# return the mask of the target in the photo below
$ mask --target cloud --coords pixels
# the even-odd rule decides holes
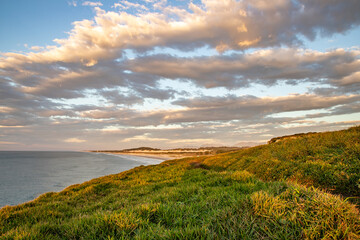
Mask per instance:
[[[65,139],[64,142],[69,143],[82,143],[87,141],[82,139],[76,138],[67,138],[69,139]]]
[[[336,83],[338,83],[340,85],[350,85],[359,84],[360,82],[360,71],[356,71],[358,72],[353,73],[350,75],[344,77]]]
[[[0,113],[10,113],[16,111],[16,109],[9,107],[4,106],[0,106]]]
[[[115,3],[113,7],[115,8],[119,8],[125,10],[131,8],[139,9],[144,11],[149,10],[147,7],[138,3],[134,3],[127,1],[121,1],[121,3]]]
[[[283,97],[265,97],[261,98],[253,96],[243,96],[205,97],[190,99],[180,99],[173,102],[174,105],[179,105],[184,108],[175,110],[141,111],[131,110],[124,108],[106,108],[95,110],[85,111],[80,114],[84,118],[108,120],[108,123],[117,124],[130,127],[149,126],[155,126],[172,124],[193,123],[206,122],[231,121],[235,120],[243,122],[253,122],[251,123],[276,121],[280,119],[271,116],[277,113],[316,110],[329,110],[329,116],[332,109],[348,109],[347,113],[352,112],[359,112],[359,108],[349,107],[353,104],[357,104],[360,100],[360,95],[338,96],[331,96],[327,97],[307,94],[298,94]],[[286,121],[303,120],[304,117],[299,118],[295,117],[293,118],[281,119],[281,121]],[[333,114],[342,114],[345,112],[334,111]]]
[[[82,3],[82,6],[90,6],[93,7],[102,6],[104,5],[100,2],[96,2],[86,1]]]
[[[359,25],[360,21],[359,13],[360,5],[357,0],[348,0],[345,5],[342,0],[326,1],[292,1],[288,0],[272,2],[255,1],[249,0],[239,2],[231,0],[221,1],[203,0],[201,5],[189,4],[190,11],[171,6],[165,6],[161,8],[161,12],[147,12],[138,16],[123,12],[105,11],[95,6],[96,14],[94,20],[86,20],[74,22],[74,27],[67,39],[54,39],[59,46],[53,46],[41,52],[25,54],[5,54],[5,62],[1,60],[0,67],[5,67],[30,61],[40,63],[59,62],[80,62],[85,65],[92,65],[102,59],[110,59],[119,54],[125,49],[144,50],[151,49],[157,46],[166,46],[186,50],[192,50],[201,46],[209,46],[217,49],[221,52],[228,49],[243,50],[250,48],[261,48],[281,46],[298,46],[301,42],[301,36],[313,39],[318,35],[331,35],[337,33],[343,33]]]
[[[70,1],[66,2],[68,3],[68,5],[75,7],[77,7],[77,1],[73,0],[74,1]]]
[[[186,79],[194,82],[199,86],[210,88],[218,87],[237,88],[250,86],[252,84],[261,84],[270,86],[280,82],[285,82],[291,84],[296,84],[306,82],[314,82],[330,84],[335,86],[344,85],[357,82],[358,77],[356,71],[360,70],[360,63],[359,59],[360,53],[358,50],[351,50],[337,49],[326,52],[321,52],[301,49],[283,48],[273,48],[275,49],[261,50],[246,54],[234,54],[230,56],[201,57],[191,58],[180,58],[175,56],[165,55],[155,55],[138,58],[129,61],[129,69],[134,72],[154,75],[160,78],[181,79]]]
[[[356,102],[360,100],[360,95],[326,97],[306,94],[302,95],[297,94],[284,97],[269,97],[259,98],[252,96],[237,97],[233,96],[219,97],[208,97],[193,99],[186,99],[175,101],[174,104],[176,104],[187,107],[187,110],[181,110],[167,114],[164,114],[163,121],[167,123],[184,122],[207,121],[232,120],[248,120],[256,122],[259,119],[263,119],[275,113],[297,111],[302,111],[318,109],[327,109],[336,106]]]
[[[23,93],[50,98],[75,98],[84,97],[83,91],[90,89],[97,89],[104,98],[128,105],[136,104],[142,102],[141,98],[151,98],[164,100],[173,98],[177,95],[187,94],[171,89],[160,89],[159,82],[164,78],[185,80],[194,82],[198,87],[212,88],[225,87],[229,89],[248,88],[255,84],[271,86],[281,83],[293,85],[299,85],[307,82],[311,83],[326,84],[335,87],[335,91],[350,93],[355,93],[359,90],[357,82],[357,73],[360,68],[359,51],[339,49],[323,52],[299,49],[281,48],[261,50],[246,54],[239,53],[227,56],[184,58],[167,55],[157,55],[138,57],[132,60],[112,61],[101,61],[91,67],[84,66],[80,63],[69,64],[61,62],[47,64],[30,62],[18,67],[3,68],[1,75],[5,76],[17,84],[18,88],[10,87],[18,95]],[[101,90],[108,88],[125,87],[130,94],[117,93],[119,96],[115,98],[115,91]],[[319,93],[323,90],[313,89]],[[7,90],[4,95],[10,94]]]
[[[40,51],[44,49],[43,47],[39,46],[34,46],[30,47],[31,50],[36,51]]]
[[[12,144],[17,144],[19,143],[12,142],[0,141],[0,145],[5,144],[5,145]]]
[[[100,2],[85,1],[82,5],[94,7],[94,18],[75,22],[67,38],[54,40],[55,46],[31,46],[28,53],[0,53],[0,145],[33,148],[39,146],[62,146],[66,143],[82,143],[90,149],[98,146],[118,148],[140,144],[153,143],[155,147],[186,145],[200,145],[204,141],[212,144],[229,145],[242,142],[261,142],[270,137],[297,131],[328,130],[350,126],[359,122],[350,119],[346,121],[336,120],[339,116],[359,113],[360,94],[360,48],[334,49],[322,52],[304,48],[301,41],[305,38],[313,40],[318,37],[346,33],[360,24],[360,4],[358,0],[332,1],[285,0],[267,1],[263,0],[223,1],[203,0],[200,4],[194,1],[182,2],[176,7],[170,1],[145,0],[142,4],[129,1],[122,1],[115,5],[112,11],[102,10]],[[254,87],[260,85],[266,88],[279,85],[297,87],[298,94],[290,94],[290,90],[262,93]],[[218,54],[200,56],[202,49],[210,49]],[[68,3],[76,6],[77,0]],[[163,84],[170,79],[172,84]]]

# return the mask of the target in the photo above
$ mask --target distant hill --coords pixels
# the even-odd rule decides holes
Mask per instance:
[[[298,135],[294,137],[285,137],[265,145],[209,156],[192,157],[166,161],[157,165],[138,167],[128,171],[95,179],[84,183],[71,186],[58,193],[47,193],[33,201],[17,206],[0,208],[0,239],[350,239],[360,239],[360,126],[341,131]]]
[[[162,150],[160,149],[148,147],[137,147],[139,148],[134,148],[118,150],[90,150],[93,152],[124,152],[141,151],[153,151]]]

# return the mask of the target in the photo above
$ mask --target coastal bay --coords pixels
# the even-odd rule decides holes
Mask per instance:
[[[2,151],[0,154],[0,208],[6,205],[14,205],[29,201],[46,192],[55,192],[60,191],[73,184],[78,184],[99,177],[124,171],[142,165],[149,165],[161,163],[162,160],[137,156],[123,155],[118,155],[99,153],[77,152],[57,152],[15,151]]]

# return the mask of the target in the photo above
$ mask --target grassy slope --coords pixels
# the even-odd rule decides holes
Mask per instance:
[[[360,214],[355,206],[339,197],[316,189],[313,186],[339,193],[356,201],[359,196],[360,162],[360,126],[344,131],[318,134],[291,139],[240,151],[216,156],[167,161],[159,165],[140,167],[121,173],[100,178],[78,185],[72,186],[59,193],[48,193],[31,202],[13,207],[6,207],[0,210],[0,239],[126,239],[130,238],[141,239],[317,239],[360,239]],[[298,185],[295,181],[309,186]]]
[[[302,136],[296,139],[285,139],[279,142],[247,149],[239,152],[211,157],[204,159],[203,163],[215,167],[231,170],[241,169],[249,171],[264,180],[294,180],[300,183],[317,187],[345,196],[359,198],[360,196],[360,127],[354,127],[347,130],[314,134]]]

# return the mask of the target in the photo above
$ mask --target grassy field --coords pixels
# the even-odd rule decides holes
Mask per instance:
[[[360,239],[360,216],[358,208],[360,187],[360,126],[343,131],[306,135],[295,138],[285,138],[270,144],[219,155],[166,161],[159,165],[138,167],[128,171],[92,180],[82,184],[71,186],[59,193],[48,193],[31,202],[12,207],[5,207],[0,210],[0,239]]]

